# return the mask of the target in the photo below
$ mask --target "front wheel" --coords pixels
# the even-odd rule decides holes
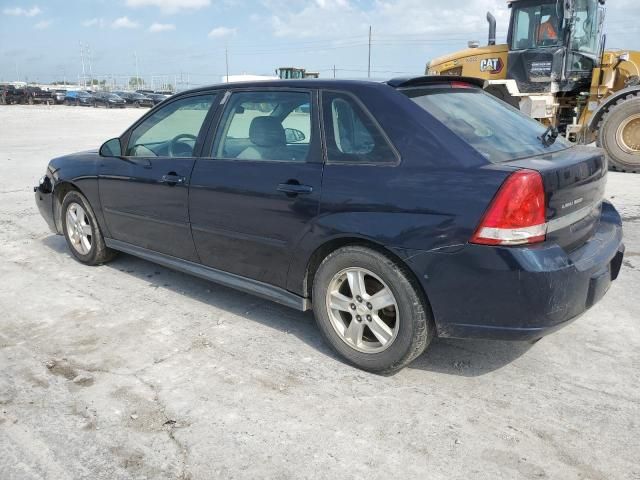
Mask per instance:
[[[63,232],[72,255],[82,263],[89,265],[98,265],[107,262],[113,258],[114,251],[106,247],[103,237],[90,204],[84,196],[76,191],[70,191],[64,198],[62,206],[62,220]]]
[[[319,267],[313,282],[313,307],[316,321],[326,340],[339,354],[353,364],[365,370],[378,373],[390,373],[400,370],[424,351],[434,334],[434,327],[420,288],[413,280],[409,271],[389,257],[369,248],[358,246],[349,246],[337,250],[329,255]]]
[[[603,117],[598,133],[598,145],[605,149],[611,167],[616,170],[636,173],[640,173],[640,96],[629,96],[618,101]]]

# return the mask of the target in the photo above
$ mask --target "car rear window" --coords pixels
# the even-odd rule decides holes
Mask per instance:
[[[444,88],[413,88],[400,90],[408,97],[444,124],[492,163],[499,163],[561,150],[571,147],[573,145],[559,136],[552,145],[545,146],[540,137],[544,134],[546,127],[478,88]]]

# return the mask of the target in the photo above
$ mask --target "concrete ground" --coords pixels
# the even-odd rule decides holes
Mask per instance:
[[[143,110],[110,111],[78,107],[0,106],[0,469],[0,479],[324,479],[580,479],[587,480],[640,479],[640,175],[610,173],[607,193],[624,216],[627,253],[621,275],[602,302],[573,324],[535,344],[480,341],[435,340],[424,355],[394,377],[370,375],[342,363],[323,343],[311,316],[124,255],[105,267],[85,267],[72,258],[62,237],[51,235],[35,207],[32,188],[53,156],[99,146],[101,142],[122,132]]]

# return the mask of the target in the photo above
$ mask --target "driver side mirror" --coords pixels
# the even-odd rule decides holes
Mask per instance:
[[[121,143],[119,138],[112,138],[104,143],[99,150],[99,155],[103,157],[118,157],[122,156],[122,148]]]
[[[285,128],[285,133],[286,143],[296,143],[305,140],[306,136],[303,132],[297,129],[289,128]]]

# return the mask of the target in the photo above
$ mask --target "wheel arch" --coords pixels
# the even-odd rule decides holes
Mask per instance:
[[[399,254],[381,244],[366,237],[350,236],[341,236],[327,241],[318,246],[312,253],[307,262],[302,285],[302,289],[305,297],[312,298],[313,283],[313,279],[320,265],[328,255],[341,248],[349,246],[355,246],[366,247],[390,258],[405,272],[422,300],[430,318],[433,320],[433,311],[427,295],[416,274],[402,258]]]
[[[85,194],[82,191],[74,182],[67,180],[63,180],[57,183],[56,183],[52,193],[53,197],[53,212],[56,228],[59,233],[63,232],[62,223],[62,204],[67,193],[71,191],[76,191],[83,195]]]

